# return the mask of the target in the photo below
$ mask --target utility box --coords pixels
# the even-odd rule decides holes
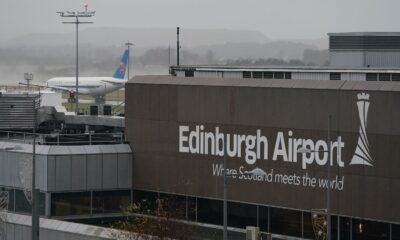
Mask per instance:
[[[98,114],[98,106],[94,105],[91,105],[90,108],[90,115],[93,116],[97,116]]]
[[[111,105],[104,105],[103,108],[103,115],[107,116],[111,116],[112,110]]]
[[[259,227],[249,226],[247,226],[246,229],[246,240],[259,240],[260,238],[260,231]]]

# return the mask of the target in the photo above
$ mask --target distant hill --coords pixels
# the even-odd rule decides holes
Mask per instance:
[[[272,40],[260,32],[243,30],[233,30],[181,29],[181,64],[209,64],[246,63],[267,63],[272,62],[291,63],[311,65],[326,65],[328,60],[327,39],[323,38],[314,40]],[[134,74],[168,74],[168,64],[176,64],[176,29],[157,28],[145,29],[103,28],[96,27],[80,30],[79,69],[81,76],[110,76],[119,60],[121,54],[125,48],[124,43],[129,40],[135,44],[131,53],[131,60]],[[35,74],[35,81],[42,81],[57,76],[75,76],[75,31],[66,34],[46,33],[27,34],[13,39],[5,43],[0,43],[0,82],[19,82],[27,70]]]
[[[265,43],[229,43],[216,45],[204,46],[200,46],[191,48],[190,51],[199,54],[203,54],[208,51],[211,51],[215,54],[216,58],[228,59],[251,58],[265,58],[288,59],[302,59],[303,53],[306,49],[318,49],[313,45],[308,44],[286,41],[273,41]]]
[[[176,29],[159,28],[139,29],[135,28],[95,27],[86,29],[79,31],[79,40],[81,44],[106,45],[110,45],[119,46],[129,40],[134,43],[138,47],[143,47],[148,48],[158,46],[176,46]],[[212,45],[230,43],[250,42],[257,43],[264,43],[270,41],[265,35],[257,31],[243,30],[207,29],[181,29],[181,46],[188,47],[202,45]],[[75,42],[75,32],[73,31],[67,34],[47,33],[39,33],[29,34],[17,37],[7,42],[6,45],[45,45],[49,46],[62,45],[73,45]]]

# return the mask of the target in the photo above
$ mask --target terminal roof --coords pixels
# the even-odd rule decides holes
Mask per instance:
[[[157,76],[136,76],[130,80],[129,80],[127,84],[146,84],[167,85],[196,86],[194,85],[203,86],[239,87],[285,88],[300,89],[314,89],[351,90],[384,91],[400,91],[400,82],[354,81],[349,81],[341,80],[343,81],[320,80],[287,80],[265,79],[240,79],[218,78],[198,78],[176,77],[167,75]]]

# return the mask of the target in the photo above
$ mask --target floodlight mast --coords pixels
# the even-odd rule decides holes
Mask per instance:
[[[77,116],[79,113],[79,82],[78,77],[79,73],[79,69],[78,62],[79,64],[78,45],[78,28],[79,24],[91,24],[94,22],[87,22],[79,21],[79,18],[83,17],[87,18],[92,17],[95,15],[95,11],[88,11],[87,9],[88,5],[85,5],[85,11],[61,11],[57,12],[60,16],[61,17],[70,17],[75,18],[75,21],[71,22],[61,22],[64,24],[75,24],[76,26],[76,80],[75,99],[76,103],[75,108],[75,112]]]
[[[127,68],[127,79],[129,82],[130,78],[130,61],[131,63],[130,58],[130,47],[133,46],[134,46],[134,44],[128,41],[124,44],[127,46],[128,54],[128,59],[127,63],[128,61]]]

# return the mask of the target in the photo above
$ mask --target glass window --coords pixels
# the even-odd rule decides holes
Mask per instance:
[[[374,240],[378,239],[383,240],[389,240],[390,238],[390,225],[387,223],[376,222],[357,219],[353,219],[352,222],[352,239],[355,240]]]
[[[185,77],[194,77],[194,71],[192,70],[186,70],[185,73]]]
[[[264,72],[264,76],[263,77],[267,79],[273,79],[273,72]]]
[[[330,75],[330,80],[341,80],[341,73],[339,72],[331,72]]]
[[[229,226],[246,229],[246,226],[257,226],[257,207],[256,205],[244,204],[242,203],[228,202],[228,226]]]
[[[53,193],[51,201],[51,216],[60,216],[79,215],[83,215],[90,214],[90,192],[75,192],[71,193]]]
[[[331,238],[333,239],[337,239],[337,221],[338,217],[336,216],[332,216],[331,214]]]
[[[350,234],[351,236],[350,229],[350,225],[351,221],[350,218],[344,217],[340,217],[340,239],[343,240],[350,240]]]
[[[149,210],[151,210],[155,208],[156,199],[159,197],[159,194],[154,192],[150,192],[144,191],[134,190],[133,193],[133,202],[142,202],[144,199],[149,205]]]
[[[388,73],[380,73],[379,76],[379,81],[390,81],[390,74]]]
[[[285,79],[292,79],[292,73],[290,72],[285,72]]]
[[[223,202],[219,200],[214,200],[208,199],[198,198],[198,222],[213,224],[219,225],[223,225]]]
[[[400,240],[400,225],[392,224],[392,240]]]
[[[274,79],[284,79],[284,72],[274,72]]]
[[[181,219],[187,219],[187,211],[186,196],[167,194],[163,193],[159,195],[160,201],[161,199],[163,204],[162,206],[165,211],[165,215],[166,213],[170,218]]]
[[[392,81],[400,81],[400,74],[392,74]]]
[[[283,209],[274,208],[270,208],[270,232],[273,233],[285,235],[301,237],[302,233],[302,212],[298,211]]]
[[[258,210],[259,212],[259,221],[258,226],[260,227],[260,231],[266,232],[270,231],[268,229],[268,207],[263,206],[259,206]]]
[[[304,235],[303,237],[311,239],[315,239],[315,237],[313,227],[312,216],[310,212],[303,212],[303,231]]]
[[[15,192],[15,211],[18,212],[31,213],[31,205],[29,201],[27,199],[24,193],[24,191],[16,189]]]
[[[189,220],[193,221],[197,221],[197,199],[194,197],[188,197],[187,199],[188,203],[187,216]]]
[[[263,78],[263,72],[253,72],[253,78]]]
[[[366,81],[377,81],[378,74],[376,73],[366,73]]]
[[[243,74],[243,78],[251,78],[251,72],[247,71],[244,71]]]
[[[40,192],[39,195],[39,214],[42,216],[46,215],[45,214],[45,204],[46,206],[45,197],[45,193]]]
[[[109,191],[93,192],[92,206],[93,208],[93,214],[104,213],[113,213],[122,212],[124,208],[128,207],[130,204],[130,192],[131,191],[128,190],[124,191]]]
[[[0,187],[0,191],[7,191],[8,193],[8,211],[12,211],[16,210],[14,208],[14,190],[10,188],[2,187]]]

